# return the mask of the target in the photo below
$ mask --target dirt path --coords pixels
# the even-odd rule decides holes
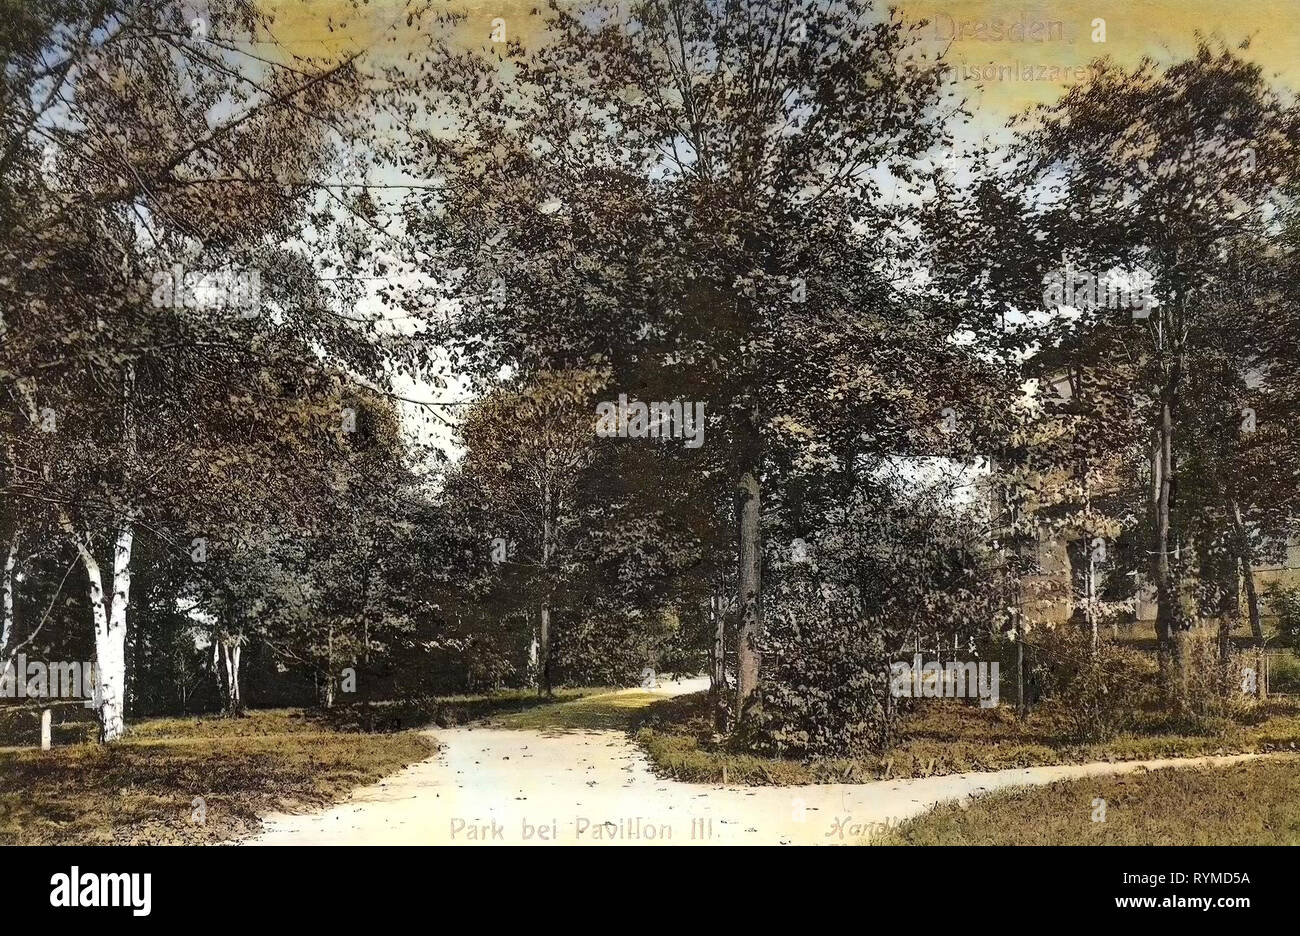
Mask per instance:
[[[621,730],[579,728],[564,733],[494,727],[463,727],[432,732],[444,746],[437,756],[356,792],[348,802],[318,814],[266,816],[263,834],[245,844],[637,844],[848,844],[862,839],[874,828],[919,814],[934,804],[1013,786],[1171,766],[1226,765],[1266,754],[1041,767],[858,784],[750,788],[684,783],[654,777],[643,755]],[[670,695],[702,689],[699,679],[665,684],[653,694]],[[618,693],[630,706],[643,702],[643,691]],[[1090,796],[1078,803],[1081,821],[1090,813]]]

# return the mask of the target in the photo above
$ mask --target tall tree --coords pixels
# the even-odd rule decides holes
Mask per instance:
[[[61,529],[78,550],[95,632],[101,736],[109,742],[123,733],[125,643],[134,539],[144,529],[167,541],[184,531],[188,507],[230,472],[267,476],[267,464],[292,465],[293,433],[307,416],[326,419],[305,431],[322,432],[338,425],[339,413],[283,404],[299,393],[309,397],[347,368],[353,379],[381,377],[382,358],[363,325],[339,314],[340,292],[324,285],[330,213],[307,214],[322,194],[313,182],[366,123],[364,81],[352,53],[307,60],[276,44],[266,15],[240,0],[213,0],[197,18],[176,3],[144,2],[49,2],[12,8],[19,21],[0,35],[6,67],[0,124],[0,251],[9,274],[0,283],[4,313],[0,385],[12,404],[5,494],[28,505],[22,526]],[[314,254],[301,244],[315,237]]]
[[[735,502],[739,624],[738,701],[742,710],[753,701],[761,671],[763,490],[773,495],[782,465],[805,462],[848,477],[863,451],[906,448],[910,427],[933,422],[945,401],[961,398],[949,365],[961,355],[947,339],[949,322],[905,301],[893,283],[906,247],[909,200],[900,193],[919,181],[916,159],[943,140],[943,70],[916,46],[916,28],[859,0],[651,0],[631,4],[624,22],[583,11],[557,11],[545,41],[532,51],[510,43],[484,54],[449,51],[429,82],[454,114],[455,135],[421,135],[415,157],[440,184],[425,200],[425,242],[455,275],[444,278],[456,314],[450,340],[477,372],[491,375],[504,366],[529,370],[566,363],[609,363],[616,385],[634,385],[646,370],[678,388],[669,398],[707,402],[709,444],[722,446]]]
[[[552,597],[561,548],[571,537],[576,517],[576,486],[594,456],[595,395],[606,379],[600,372],[587,370],[540,373],[522,385],[496,390],[477,402],[465,419],[460,432],[468,451],[461,466],[464,492],[477,504],[479,518],[500,523],[480,530],[493,562],[530,566],[535,573],[538,692],[551,695]],[[510,549],[517,536],[517,549]]]
[[[1150,576],[1158,596],[1157,629],[1165,690],[1178,697],[1186,681],[1186,635],[1194,616],[1186,606],[1190,583],[1188,528],[1178,520],[1184,465],[1192,442],[1186,435],[1189,381],[1213,348],[1223,309],[1202,299],[1212,290],[1231,238],[1265,238],[1270,224],[1268,208],[1294,177],[1298,126],[1295,112],[1269,84],[1259,67],[1229,49],[1202,44],[1191,59],[1163,68],[1148,60],[1129,70],[1105,61],[1055,103],[1027,116],[1019,143],[1026,160],[1024,191],[1037,193],[1038,223],[1050,250],[1074,270],[1091,277],[1091,288],[1090,314],[1077,318],[1071,332],[1127,329],[1133,340],[1112,339],[1100,349],[1112,365],[1130,368],[1132,394],[1148,428],[1150,543]],[[1113,275],[1130,284],[1145,275],[1148,303],[1098,301],[1095,287]]]

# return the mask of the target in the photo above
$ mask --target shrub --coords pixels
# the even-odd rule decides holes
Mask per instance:
[[[1290,694],[1300,694],[1300,662],[1291,654],[1280,653],[1273,657],[1270,668],[1269,681],[1269,691]]]
[[[1255,670],[1257,663],[1252,652],[1231,651],[1225,662],[1217,633],[1206,628],[1189,632],[1186,643],[1187,663],[1186,709],[1194,719],[1222,718],[1238,714],[1254,702],[1254,696],[1243,692],[1243,672],[1247,669]]]
[[[953,509],[950,486],[943,479],[930,483],[880,465],[868,481],[856,487],[841,504],[829,510],[819,528],[800,531],[807,547],[798,557],[782,548],[769,548],[764,568],[763,608],[765,635],[762,645],[764,676],[758,710],[743,712],[736,736],[756,750],[782,755],[849,757],[885,749],[891,741],[898,711],[890,696],[890,662],[899,650],[922,639],[929,646],[970,645],[991,634],[999,611],[997,557],[984,546],[983,521],[977,513]]]
[[[890,739],[893,713],[889,698],[888,664],[883,630],[862,619],[850,591],[804,579],[783,583],[778,600],[769,603],[766,618],[767,632],[762,649],[767,675],[762,686],[761,705],[740,724],[733,741],[747,750],[777,756],[842,756],[885,749]]]
[[[1130,725],[1134,716],[1151,695],[1155,680],[1155,666],[1146,656],[1109,639],[1100,639],[1094,649],[1091,635],[1071,626],[1060,625],[1052,629],[1041,631],[1033,643],[1036,657],[1042,661],[1041,676],[1046,694],[1051,698],[1076,737],[1081,741],[1094,742],[1108,740]]]
[[[1273,583],[1265,590],[1265,596],[1270,609],[1277,615],[1278,627],[1278,643],[1289,648],[1300,649],[1300,587],[1288,587]]]

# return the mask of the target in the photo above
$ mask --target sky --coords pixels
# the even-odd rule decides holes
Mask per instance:
[[[980,125],[991,128],[1026,106],[1055,99],[1063,83],[1050,77],[1053,67],[1059,72],[1083,66],[1099,56],[1110,56],[1123,65],[1133,65],[1143,56],[1167,62],[1185,57],[1194,47],[1196,32],[1219,36],[1231,45],[1250,40],[1250,56],[1283,84],[1300,88],[1300,4],[1294,0],[903,0],[896,5],[907,19],[931,21],[922,33],[932,49],[947,49],[951,64],[981,71],[990,65],[1032,66],[1032,80],[1025,80],[1023,68],[988,81],[962,76],[980,105]],[[415,46],[415,32],[405,26],[405,7],[396,0],[370,0],[357,15],[346,0],[262,0],[263,7],[277,16],[277,38],[299,51],[322,50],[354,42],[404,53]],[[466,20],[454,30],[457,41],[468,47],[487,45],[495,27],[527,44],[543,39],[546,0],[433,0],[432,9],[463,14]],[[1104,20],[1104,42],[1095,23]],[[576,6],[589,0],[558,0]]]
[[[1050,79],[1053,67],[1060,73],[1085,65],[1099,57],[1110,57],[1123,66],[1132,66],[1145,56],[1164,63],[1185,59],[1195,48],[1196,33],[1219,37],[1232,46],[1250,40],[1249,56],[1280,84],[1300,88],[1300,4],[1290,0],[1056,0],[1052,2],[1017,2],[1013,0],[923,0],[901,4],[908,17],[932,20],[924,35],[934,47],[948,46],[948,61],[978,71],[980,77],[958,77],[973,90],[972,102],[979,105],[978,124],[989,129],[1027,107],[1057,99],[1065,83]],[[1028,66],[1034,80],[1023,80],[1024,68],[983,81],[986,66],[1002,64]],[[1093,23],[1104,20],[1104,41],[1093,41],[1101,33]]]

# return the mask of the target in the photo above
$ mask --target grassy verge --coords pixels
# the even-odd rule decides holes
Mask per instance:
[[[344,732],[388,732],[430,727],[448,728],[506,714],[517,713],[610,691],[602,688],[557,688],[552,698],[539,697],[534,689],[510,689],[481,694],[418,697],[400,700],[371,702],[343,702],[328,710],[312,713],[318,731],[326,729]],[[55,747],[94,742],[98,728],[94,712],[82,706],[61,704],[55,707],[51,741]],[[11,746],[35,746],[39,744],[39,705],[0,706],[0,748]],[[186,721],[204,722],[213,717],[183,719],[151,719],[133,724],[129,731],[134,735],[148,735],[170,730]],[[222,733],[261,733],[260,721],[243,719],[226,721]]]
[[[614,689],[587,690],[588,695],[566,698],[557,690],[557,704],[534,707],[527,710],[492,719],[494,726],[522,730],[526,729],[557,733],[594,730],[626,730],[637,714],[663,697],[642,690],[625,692]]]
[[[338,705],[321,715],[336,729],[348,731],[387,731],[429,726],[447,728],[505,715],[522,714],[552,706],[558,702],[570,702],[611,691],[603,688],[579,687],[556,688],[552,698],[540,697],[533,689],[511,689],[476,695],[431,696],[376,703],[361,702]]]
[[[341,732],[296,710],[261,710],[241,719],[199,718],[149,720],[132,727],[127,738],[114,745],[76,744],[43,752],[29,748],[0,751],[0,844],[206,844],[243,837],[259,831],[258,816],[270,811],[321,807],[344,798],[350,791],[433,754],[437,744],[427,736],[413,732],[366,734]],[[204,822],[195,822],[195,797],[203,797]]]
[[[697,694],[658,702],[640,713],[634,723],[634,736],[660,773],[683,781],[713,783],[726,782],[756,785],[785,785],[868,781],[893,777],[913,777],[1056,764],[1294,750],[1300,743],[1300,704],[1289,700],[1269,700],[1236,719],[1219,719],[1200,726],[1179,725],[1155,713],[1143,716],[1135,730],[1103,743],[1084,744],[1072,741],[1062,719],[1045,707],[1021,723],[1008,708],[982,709],[950,700],[928,700],[903,721],[897,745],[887,754],[835,759],[801,760],[764,757],[730,749],[712,733],[705,696]]]
[[[1300,845],[1300,759],[1289,757],[1216,768],[1179,768],[1070,781],[991,794],[977,798],[964,808],[956,804],[942,805],[871,840],[869,844],[916,845]],[[1093,821],[1096,798],[1105,800],[1104,821]]]

